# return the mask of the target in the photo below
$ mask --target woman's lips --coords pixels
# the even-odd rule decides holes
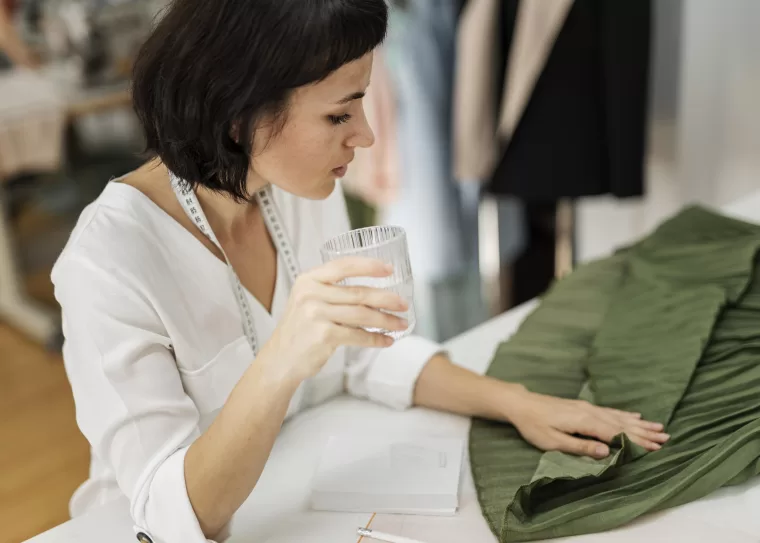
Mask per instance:
[[[338,168],[333,169],[332,172],[337,176],[335,177],[341,178],[345,176],[347,172],[348,168],[347,164],[346,166],[342,166]]]

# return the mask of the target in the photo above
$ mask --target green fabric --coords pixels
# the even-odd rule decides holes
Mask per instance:
[[[742,483],[760,472],[760,266],[755,265],[760,242],[760,227],[736,221],[696,207],[681,212],[646,239],[608,259],[586,265],[555,285],[513,338],[499,347],[488,373],[492,377],[524,384],[531,391],[569,398],[584,398],[601,405],[642,413],[645,418],[664,423],[672,437],[661,451],[649,453],[618,435],[609,458],[599,461],[554,452],[542,453],[526,443],[512,426],[479,420],[472,421],[470,452],[474,480],[484,515],[501,542],[540,540],[608,530],[625,524],[640,516],[698,499],[724,486]]]
[[[352,229],[358,229],[376,225],[376,212],[374,208],[359,197],[346,193],[344,195],[346,201],[346,205],[350,223]]]

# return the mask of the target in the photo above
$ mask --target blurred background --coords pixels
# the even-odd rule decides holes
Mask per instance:
[[[665,218],[692,202],[717,207],[759,193],[760,183],[760,1],[751,0],[394,0],[389,38],[376,56],[373,83],[364,105],[378,140],[373,148],[359,153],[345,180],[353,225],[394,224],[407,229],[414,273],[419,334],[442,342],[542,293],[557,278],[584,261],[604,256],[645,234]],[[135,52],[165,3],[161,0],[0,0],[0,438],[0,543],[19,542],[67,520],[68,498],[87,475],[89,450],[76,425],[73,403],[59,352],[61,341],[57,310],[48,275],[81,210],[98,195],[108,181],[140,165],[141,135],[130,106],[129,75]]]

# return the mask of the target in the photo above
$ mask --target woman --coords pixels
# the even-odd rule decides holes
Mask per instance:
[[[370,82],[372,52],[386,34],[387,10],[384,0],[259,0],[255,2],[176,0],[142,48],[134,70],[134,103],[155,159],[133,173],[111,183],[83,215],[52,275],[62,309],[66,339],[64,358],[75,397],[79,427],[92,445],[91,477],[72,498],[72,514],[126,494],[143,540],[190,543],[225,538],[231,517],[255,487],[284,419],[344,391],[398,408],[416,405],[510,422],[535,446],[602,458],[610,453],[604,443],[623,430],[643,446],[656,450],[667,438],[660,425],[643,421],[636,415],[534,394],[521,387],[475,375],[450,363],[437,345],[412,336],[394,343],[359,327],[406,328],[404,322],[380,310],[402,310],[405,302],[384,291],[335,286],[341,279],[354,276],[386,276],[389,272],[382,263],[357,258],[320,265],[319,247],[326,239],[350,229],[337,179],[344,175],[356,148],[371,146],[374,139],[360,101]],[[598,441],[577,439],[573,433],[596,437]]]

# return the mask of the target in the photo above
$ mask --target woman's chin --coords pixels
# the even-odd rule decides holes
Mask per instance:
[[[326,199],[334,192],[336,184],[336,177],[330,177],[323,180],[319,183],[308,186],[292,187],[280,187],[285,191],[302,198],[312,200],[322,200]]]
[[[330,177],[327,182],[320,186],[320,193],[311,199],[323,200],[326,199],[331,195],[332,195],[335,189],[337,180],[335,177]]]

